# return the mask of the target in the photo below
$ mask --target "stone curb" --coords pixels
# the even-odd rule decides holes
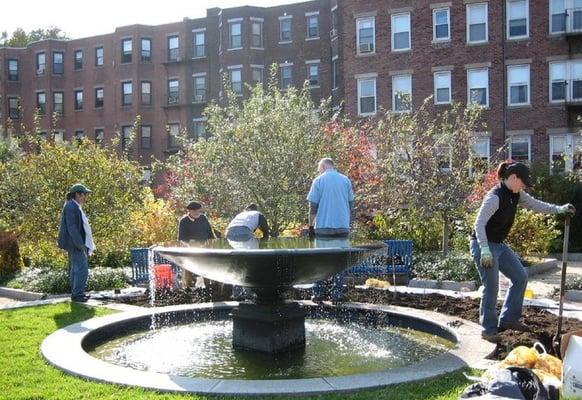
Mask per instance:
[[[568,261],[575,261],[579,262],[582,261],[582,253],[568,253]],[[562,253],[553,253],[548,255],[550,256],[548,257],[555,258],[561,261],[562,255]]]
[[[569,301],[578,302],[582,302],[582,290],[567,290],[565,294],[565,299]]]
[[[413,279],[409,282],[408,286],[417,288],[432,289],[439,289],[455,291],[475,291],[477,288],[475,281],[459,281],[461,282],[445,280],[443,281],[433,280],[429,280]]]
[[[47,294],[40,293],[30,292],[24,290],[5,287],[0,287],[0,297],[4,297],[20,301],[34,301],[43,300],[48,298]]]
[[[554,258],[545,258],[541,263],[535,264],[525,268],[529,277],[547,272],[553,269],[558,268],[558,260]]]

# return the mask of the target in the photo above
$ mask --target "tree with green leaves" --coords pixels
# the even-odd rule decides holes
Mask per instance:
[[[51,27],[47,28],[41,28],[33,30],[27,33],[24,29],[18,28],[8,37],[7,32],[2,32],[2,36],[4,40],[3,46],[8,47],[24,47],[33,42],[50,39],[63,40],[69,39],[65,33],[59,27]]]
[[[275,235],[286,228],[288,224],[304,221],[307,215],[306,197],[311,180],[316,174],[318,159],[322,157],[322,128],[329,118],[327,103],[317,105],[313,103],[307,85],[300,89],[292,88],[282,91],[278,88],[277,69],[272,67],[266,91],[260,84],[250,89],[250,96],[243,100],[228,89],[225,105],[211,104],[205,111],[211,136],[208,140],[185,141],[180,152],[169,159],[166,165],[170,196],[183,205],[189,199],[198,199],[204,202],[208,209],[223,217],[230,218],[249,203],[256,203],[268,220]],[[225,81],[225,89],[230,86]]]

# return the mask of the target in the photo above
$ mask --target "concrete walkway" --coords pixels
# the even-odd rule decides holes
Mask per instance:
[[[535,275],[529,279],[528,288],[532,289],[536,298],[551,298],[558,299],[561,279],[561,270],[562,262],[558,260],[558,267],[547,272],[537,275]],[[567,262],[567,279],[577,276],[582,276],[582,261]]]

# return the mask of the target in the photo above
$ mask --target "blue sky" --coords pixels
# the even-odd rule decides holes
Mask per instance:
[[[0,15],[0,32],[7,31],[9,35],[19,26],[27,31],[34,29],[55,26],[60,27],[70,38],[79,38],[114,32],[115,27],[138,23],[153,25],[181,21],[184,17],[197,18],[205,16],[207,8],[217,7],[226,8],[247,5],[262,6],[262,7],[299,2],[299,0],[182,0],[158,1],[120,0],[74,1],[56,0],[48,1],[26,0],[17,0],[17,6],[4,7]]]

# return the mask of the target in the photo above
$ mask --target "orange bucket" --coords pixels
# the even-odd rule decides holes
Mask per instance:
[[[154,284],[156,289],[166,288],[170,288],[173,286],[174,278],[174,274],[172,270],[172,266],[169,264],[155,264],[153,269],[154,275]]]

